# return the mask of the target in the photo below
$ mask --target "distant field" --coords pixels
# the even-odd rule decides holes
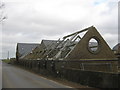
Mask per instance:
[[[1,60],[6,63],[10,63],[10,60],[8,59],[3,59],[5,60]]]

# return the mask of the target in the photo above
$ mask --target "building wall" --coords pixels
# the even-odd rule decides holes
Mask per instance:
[[[90,27],[90,29],[84,36],[76,46],[73,50],[68,56],[66,59],[67,60],[73,60],[88,59],[97,59],[95,60],[100,59],[112,59],[116,58],[114,54],[108,45],[99,33],[93,26],[91,29]],[[88,43],[91,38],[95,38],[98,42],[99,44],[98,47],[99,45],[98,50],[96,53],[91,53],[88,48]]]

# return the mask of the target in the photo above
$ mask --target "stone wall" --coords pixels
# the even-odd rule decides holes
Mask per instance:
[[[18,65],[26,69],[31,70],[39,74],[41,74],[47,76],[51,76],[63,79],[66,79],[70,81],[75,82],[80,84],[85,85],[92,87],[103,88],[117,88],[119,87],[118,83],[119,85],[120,77],[119,79],[120,73],[116,72],[112,72],[98,71],[94,69],[94,68],[98,66],[96,65],[91,67],[93,68],[93,69],[90,68],[91,66],[88,66],[87,64],[87,69],[74,68],[73,69],[74,65],[79,66],[78,64],[81,63],[83,63],[83,61],[80,62],[76,61],[77,62],[70,61],[72,62],[66,61],[57,61],[47,60],[49,61],[45,60],[20,60],[22,61],[17,63],[15,62],[14,64]],[[89,63],[89,61],[85,61],[88,63]],[[73,65],[73,66],[72,68],[71,65]],[[106,66],[109,67],[109,66],[110,65]],[[105,65],[104,68],[106,68]],[[99,68],[101,68],[100,66]],[[88,69],[89,67],[89,70]]]

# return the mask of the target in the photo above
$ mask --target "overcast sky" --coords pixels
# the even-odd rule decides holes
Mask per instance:
[[[94,25],[106,41],[111,48],[118,43],[118,1],[116,0],[4,0],[5,5],[4,9],[4,13],[7,17],[7,18],[2,24],[2,58],[7,58],[7,54],[8,50],[10,53],[10,57],[15,57],[16,45],[18,42],[24,43],[22,42],[33,43],[39,43],[43,39],[51,39],[56,40],[63,36],[77,31],[88,27]]]

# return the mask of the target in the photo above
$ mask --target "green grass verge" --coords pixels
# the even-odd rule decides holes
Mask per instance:
[[[10,63],[10,60],[6,59],[3,59],[5,60],[1,60],[6,63]]]

